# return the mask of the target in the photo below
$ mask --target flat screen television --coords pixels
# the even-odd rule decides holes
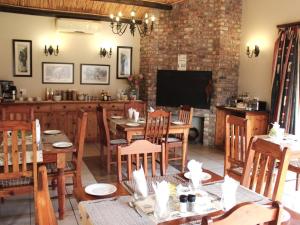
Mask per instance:
[[[157,70],[157,82],[156,101],[156,105],[160,106],[164,106],[177,107],[181,105],[187,105],[191,106],[195,108],[208,109],[210,108],[210,104],[212,91],[212,71],[187,71],[165,70]]]

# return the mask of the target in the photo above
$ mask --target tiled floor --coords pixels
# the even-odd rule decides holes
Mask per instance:
[[[25,196],[21,196],[5,199],[4,203],[0,204],[0,225],[29,225],[34,224],[34,205],[32,196],[26,195]],[[116,175],[107,175],[103,166],[100,162],[98,150],[98,145],[94,144],[86,144],[84,158],[84,162],[89,166],[83,165],[82,177],[84,185],[90,184],[99,181],[105,182],[116,181]],[[218,174],[223,175],[223,152],[212,148],[204,147],[201,145],[195,145],[189,144],[189,158],[203,162],[203,167],[208,169]],[[294,174],[290,173],[288,177],[292,180],[287,182],[286,183],[285,193],[283,201],[284,204],[294,208],[295,210],[300,211],[300,192],[294,192]],[[73,197],[68,197],[66,201],[65,220],[59,221],[59,225],[74,225],[81,224],[76,201]],[[58,203],[57,205],[56,191],[51,191],[52,201],[56,212]],[[67,186],[67,192],[72,194],[72,186]]]

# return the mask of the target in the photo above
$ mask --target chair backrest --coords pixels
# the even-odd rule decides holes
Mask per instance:
[[[124,104],[124,114],[127,118],[128,116],[128,109],[131,108],[132,108],[138,111],[139,112],[141,117],[144,117],[145,116],[146,108],[146,103],[141,101],[129,101]]]
[[[152,165],[151,164],[152,172],[152,176],[156,176],[156,154],[160,154],[160,167],[161,175],[165,175],[165,152],[164,145],[160,145],[154,144],[146,140],[137,140],[128,146],[124,147],[118,146],[118,180],[122,182],[122,156],[127,156],[127,176],[128,180],[132,179],[132,167],[133,163],[132,156],[135,156],[135,161],[136,169],[140,169],[140,157],[144,158],[143,159],[143,166],[146,177],[148,174],[148,160],[147,156],[151,155],[151,159]]]
[[[250,132],[249,130],[250,128],[248,120],[244,118],[232,115],[226,115],[226,125],[225,152],[224,171],[225,175],[229,173],[233,169],[238,167],[243,168],[245,163],[249,140],[248,135]]]
[[[167,139],[167,138],[169,131],[171,112],[167,112],[161,109],[159,109],[153,112],[149,112],[147,115],[145,129],[144,139],[148,140],[153,143],[160,144],[163,138]]]
[[[185,105],[182,106],[181,105],[178,113],[178,120],[185,123],[186,124],[190,124],[190,125],[192,124],[193,114],[193,108],[189,106]]]
[[[0,124],[0,142],[4,144],[0,147],[3,153],[3,158],[2,162],[3,170],[0,170],[0,179],[5,179],[27,177],[31,177],[36,178],[37,172],[37,155],[36,132],[36,125],[35,121],[30,122],[22,121],[2,121]],[[28,141],[26,141],[26,134],[27,136],[32,133],[32,144],[28,144]],[[33,167],[27,165],[29,161],[32,165],[33,163]],[[32,154],[28,154],[29,151]],[[29,156],[32,155],[32,157]]]
[[[34,116],[34,111],[33,107],[23,105],[25,106],[20,107],[10,106],[6,106],[2,107],[2,120],[9,120],[28,121],[32,121],[35,119]]]
[[[98,125],[99,129],[99,136],[100,144],[106,146],[110,143],[110,135],[109,128],[107,120],[107,113],[105,108],[100,105],[99,104],[96,108],[96,112]]]
[[[37,221],[39,225],[58,225],[55,215],[52,203],[50,198],[48,184],[47,170],[45,166],[40,166],[38,172],[38,184],[36,196],[35,205]]]
[[[223,215],[219,217],[213,219],[207,216],[203,217],[201,224],[204,225],[247,225],[262,224],[277,225],[281,224],[281,220],[282,208],[281,204],[278,202],[272,202],[272,205],[261,205],[253,203],[242,203],[237,205]]]
[[[180,106],[178,114],[178,121],[180,121],[184,123],[184,124],[188,124],[190,125],[192,124],[193,114],[193,108],[189,106],[185,105],[181,106]],[[180,139],[183,139],[183,134],[175,134],[174,136]]]
[[[290,154],[290,150],[286,147],[282,149],[280,145],[276,144],[260,138],[252,137],[250,142],[248,151],[247,158],[244,170],[241,184],[246,187],[253,190],[258,193],[270,198],[274,201],[280,201],[282,196],[287,172],[289,163]]]
[[[76,132],[75,140],[76,152],[73,153],[73,157],[72,159],[73,161],[76,166],[76,181],[74,184],[74,186],[79,185],[81,185],[81,175],[82,159],[84,150],[84,146],[86,134],[87,121],[88,117],[88,113],[83,110],[79,110],[81,111],[78,111],[77,121]]]

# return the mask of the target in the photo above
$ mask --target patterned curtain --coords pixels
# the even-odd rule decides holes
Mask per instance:
[[[286,132],[293,134],[298,133],[296,125],[299,118],[299,49],[299,32],[297,27],[291,27],[293,28],[281,29],[279,31],[279,36],[275,44],[274,52],[273,65],[272,89],[271,106],[271,116],[272,122],[278,122],[281,127],[285,128]]]

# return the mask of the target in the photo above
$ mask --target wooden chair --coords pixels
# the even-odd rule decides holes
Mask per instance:
[[[159,109],[153,112],[149,112],[147,115],[145,129],[144,139],[150,141],[151,143],[160,144],[161,144],[164,140],[166,144],[167,142],[169,132],[170,120],[171,116],[171,112],[167,112],[161,109]]]
[[[15,120],[22,121],[20,120],[27,121],[32,121],[35,119],[34,116],[34,111],[33,107],[27,106],[23,105],[25,106],[20,107],[10,106],[6,106],[2,107],[2,111],[1,112],[2,116],[2,120]]]
[[[28,193],[36,191],[37,171],[37,155],[36,132],[36,125],[34,121],[30,122],[22,121],[2,121],[0,124],[0,143],[4,143],[0,147],[0,151],[3,155],[2,160],[0,160],[0,198],[21,194]],[[28,135],[29,131],[32,135],[32,145],[26,145],[26,134]],[[9,138],[8,132],[12,132]]]
[[[106,109],[100,105],[96,108],[97,119],[99,128],[99,132],[100,136],[99,135],[100,145],[100,149],[101,161],[103,161],[104,151],[104,147],[106,147],[107,153],[107,172],[110,173],[111,171],[111,166],[112,164],[116,164],[116,159],[114,162],[112,159],[112,153],[113,149],[117,149],[118,144],[119,145],[124,145],[128,142],[124,139],[111,139],[110,132],[108,124],[107,117]]]
[[[48,184],[47,170],[45,166],[40,166],[38,170],[38,177],[37,190],[35,204],[36,212],[36,216],[38,224],[39,225],[58,225],[55,215],[52,203],[50,197],[49,193]]]
[[[73,153],[71,161],[67,161],[64,173],[65,175],[73,178],[73,188],[75,188],[82,185],[81,182],[81,177],[82,159],[84,150],[84,146],[86,134],[86,129],[87,123],[88,113],[82,110],[81,109],[78,113],[77,119],[77,123],[75,140],[74,145],[77,151]],[[58,174],[57,167],[56,163],[47,163],[46,166],[48,174],[49,177],[56,180],[58,178]]]
[[[288,170],[293,172],[296,173],[296,181],[295,190],[298,191],[300,186],[300,160],[298,159],[294,159],[296,160],[291,160],[289,165]]]
[[[224,171],[224,175],[228,175],[236,180],[241,181],[242,176],[243,174],[243,170],[246,159],[246,155],[248,147],[249,139],[248,134],[250,134],[250,128],[248,120],[244,118],[231,115],[227,115],[226,120],[226,131],[225,148]]]
[[[265,224],[273,225],[277,224],[277,225],[281,224],[281,215],[283,210],[281,204],[275,201],[276,202],[272,202],[272,205],[261,205],[253,203],[242,203],[237,205],[223,215],[213,219],[207,216],[203,217],[201,224],[204,225],[246,225]]]
[[[183,141],[183,134],[176,134],[178,135],[169,136],[167,142],[167,148],[168,152],[166,152],[166,168],[168,167],[168,163],[169,161],[173,161],[182,160],[182,153],[178,155],[178,153],[176,156],[176,152],[175,152],[177,148],[181,148],[182,151]],[[184,123],[184,124],[188,124],[190,125],[192,124],[193,114],[193,108],[189,106],[181,106],[178,113],[178,121],[180,121]],[[169,153],[171,149],[172,151],[173,149],[173,157],[170,157]]]
[[[290,151],[287,147],[282,149],[280,145],[256,137],[252,137],[249,146],[248,151],[247,158],[244,170],[241,184],[246,187],[258,193],[270,198],[274,201],[280,201],[282,196],[289,162],[290,155]]]
[[[124,147],[118,146],[118,179],[120,183],[122,180],[122,157],[127,156],[127,176],[128,180],[132,179],[132,167],[133,163],[132,156],[136,157],[135,158],[134,162],[135,162],[136,169],[140,169],[140,160],[142,156],[142,158],[143,166],[146,177],[148,174],[148,156],[151,155],[152,166],[152,176],[156,176],[156,154],[160,153],[160,167],[161,175],[165,175],[165,156],[164,145],[153,144],[150,142],[146,140],[137,140],[128,146]]]
[[[128,116],[128,109],[131,108],[132,108],[138,111],[139,113],[140,111],[140,117],[144,117],[145,116],[146,108],[146,103],[141,101],[129,101],[124,104],[124,114],[127,118]]]

